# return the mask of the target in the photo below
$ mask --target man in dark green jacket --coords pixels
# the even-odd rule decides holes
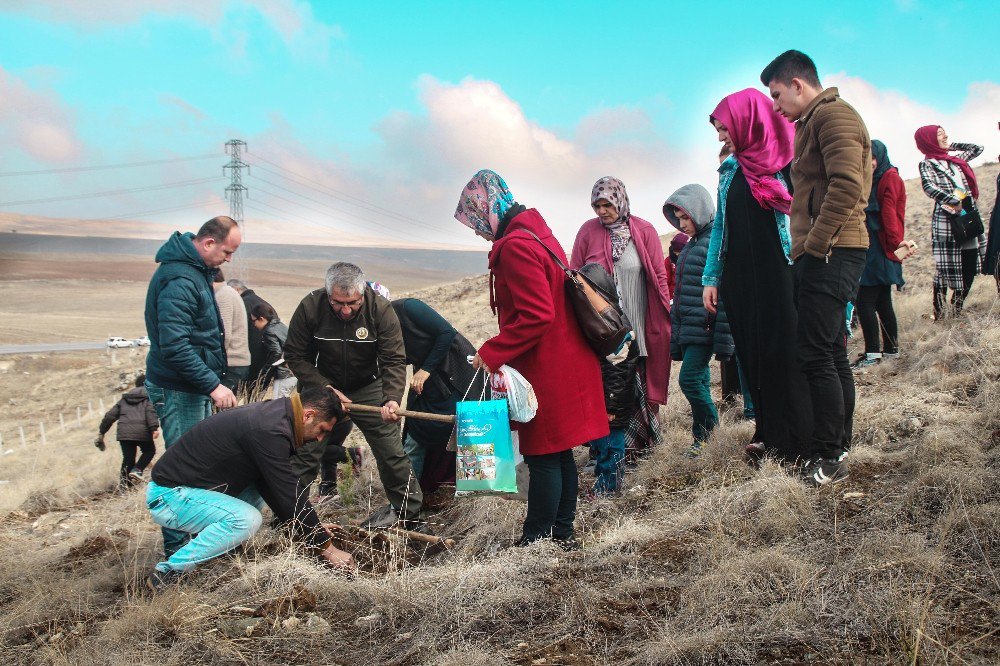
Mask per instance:
[[[815,486],[847,479],[847,453],[851,445],[855,399],[855,386],[847,355],[846,304],[856,296],[865,262],[868,238],[864,212],[871,187],[871,141],[866,127],[858,112],[840,98],[836,88],[822,89],[814,62],[802,52],[791,50],[780,55],[762,71],[761,82],[769,87],[776,111],[796,124],[794,155],[791,170],[793,193],[790,227],[794,265],[794,291],[798,316],[796,352],[809,385],[814,418],[813,445],[806,450],[805,480]]]
[[[169,447],[196,423],[209,416],[213,404],[221,410],[236,406],[236,396],[220,381],[226,369],[223,328],[212,285],[216,269],[231,258],[241,242],[241,232],[235,221],[221,215],[206,222],[196,234],[175,232],[157,252],[155,260],[159,265],[149,284],[145,306],[145,319],[150,345],[147,357],[146,389],[159,417],[165,447]],[[164,528],[164,548],[168,557],[185,543],[188,535]]]
[[[388,300],[372,291],[360,268],[350,263],[340,262],[331,266],[326,275],[326,287],[309,293],[301,302],[290,321],[283,357],[303,388],[329,385],[341,392],[350,402],[380,407],[381,415],[351,412],[351,419],[362,432],[372,451],[390,505],[374,514],[365,524],[370,527],[387,527],[401,520],[405,526],[418,520],[423,495],[401,442],[398,411],[405,389],[406,359],[400,323]],[[313,446],[307,445],[298,451],[292,465],[300,475],[311,473],[319,466],[325,442]]]

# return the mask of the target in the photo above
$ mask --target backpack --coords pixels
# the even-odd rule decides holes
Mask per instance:
[[[528,231],[531,236],[543,246],[566,276],[565,288],[580,328],[588,343],[598,356],[603,357],[618,350],[631,330],[631,324],[619,305],[614,280],[602,265],[595,263],[586,264],[579,270],[574,270],[567,267],[552,250],[545,245],[535,233]]]

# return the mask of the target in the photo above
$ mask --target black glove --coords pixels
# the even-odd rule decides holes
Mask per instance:
[[[99,435],[94,442],[95,447],[102,451],[106,450],[106,446],[104,440],[104,435]]]

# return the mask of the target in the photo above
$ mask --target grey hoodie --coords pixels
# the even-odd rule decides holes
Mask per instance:
[[[734,354],[734,346],[727,319],[720,299],[717,316],[710,315],[703,305],[701,280],[706,261],[715,212],[712,196],[707,189],[698,184],[690,184],[682,187],[672,194],[664,204],[663,213],[670,224],[680,230],[674,206],[685,210],[695,223],[696,231],[682,250],[678,258],[675,279],[674,302],[671,311],[671,357],[675,360],[682,360],[682,345],[711,345],[716,356],[721,360],[731,359]]]

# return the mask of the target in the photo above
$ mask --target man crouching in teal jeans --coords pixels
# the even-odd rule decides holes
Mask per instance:
[[[317,388],[285,398],[257,403],[219,413],[194,425],[157,461],[147,493],[147,505],[156,524],[192,535],[184,546],[156,565],[145,584],[154,592],[176,582],[181,575],[247,541],[263,524],[260,508],[266,503],[279,521],[290,521],[293,538],[306,542],[324,560],[336,569],[349,570],[355,566],[351,555],[334,547],[328,530],[321,523],[290,463],[290,456],[306,442],[321,440],[340,419],[346,418],[341,400],[327,389]]]

